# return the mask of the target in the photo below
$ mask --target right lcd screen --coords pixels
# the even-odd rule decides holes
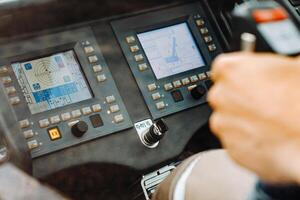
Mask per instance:
[[[186,22],[166,27],[137,34],[139,40],[149,61],[150,64],[157,79],[161,79],[197,68],[205,66],[204,60],[198,48],[190,30]]]

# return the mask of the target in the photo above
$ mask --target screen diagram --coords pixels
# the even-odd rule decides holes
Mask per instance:
[[[155,75],[157,79],[161,79],[167,77],[180,73],[191,70],[196,68],[205,66],[204,60],[200,52],[188,27],[187,23],[183,23],[175,25],[155,30],[138,34],[138,37],[147,57]]]
[[[16,63],[12,64],[12,67],[26,100],[32,114],[35,114],[71,104],[92,98],[92,95],[89,87],[80,68],[80,66],[76,58],[73,50],[56,54],[50,56],[29,61]]]

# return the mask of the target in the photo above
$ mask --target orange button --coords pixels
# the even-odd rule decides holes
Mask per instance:
[[[61,138],[61,134],[58,128],[59,127],[56,127],[48,129],[48,133],[51,140],[54,141],[52,140],[57,140]]]
[[[276,8],[272,9],[258,9],[253,11],[252,14],[253,17],[256,22],[259,23],[269,22],[283,20],[289,17],[288,16],[288,15],[284,9],[280,8]]]

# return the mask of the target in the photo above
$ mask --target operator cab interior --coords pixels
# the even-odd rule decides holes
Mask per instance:
[[[113,0],[98,1],[94,0],[81,1],[77,0],[47,0],[43,1],[3,0],[0,4],[0,111],[0,164],[12,163],[34,178],[72,199],[149,199],[157,186],[179,164],[187,158],[202,151],[221,148],[220,142],[209,130],[208,122],[211,110],[207,102],[207,92],[213,83],[210,79],[210,68],[213,61],[219,54],[232,51],[231,44],[233,34],[231,10],[245,1],[213,0],[129,0],[125,1]],[[294,18],[299,21],[297,1],[281,1],[283,5],[288,8]]]

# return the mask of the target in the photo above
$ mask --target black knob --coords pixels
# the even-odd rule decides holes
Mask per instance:
[[[148,145],[152,145],[156,143],[162,139],[167,131],[168,131],[168,128],[166,124],[163,119],[159,119],[158,121],[154,122],[152,126],[151,126],[149,130],[144,136],[144,140]]]
[[[88,127],[87,123],[83,121],[80,121],[78,122],[71,127],[71,131],[73,135],[77,137],[81,137],[88,131]]]
[[[198,100],[203,97],[206,93],[206,90],[204,86],[203,85],[199,85],[197,86],[191,90],[191,94],[194,99]]]

